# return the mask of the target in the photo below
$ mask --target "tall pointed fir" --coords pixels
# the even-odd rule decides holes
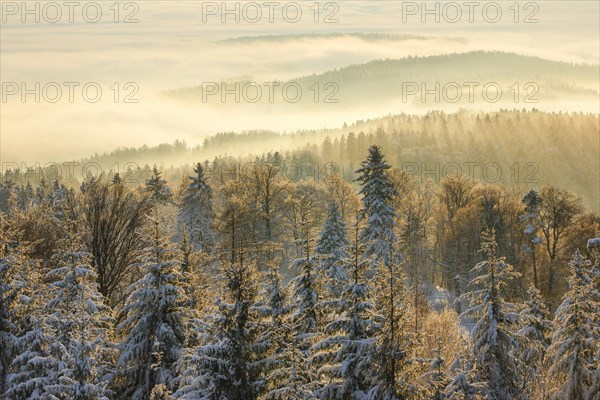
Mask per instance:
[[[266,273],[266,282],[262,297],[264,306],[262,328],[260,335],[262,341],[268,343],[269,350],[264,355],[265,380],[266,386],[262,397],[266,400],[279,400],[296,399],[309,400],[314,398],[313,390],[316,384],[316,380],[309,365],[310,360],[306,352],[301,350],[297,342],[297,331],[292,313],[292,304],[290,303],[289,286],[282,286],[281,277],[278,271],[279,262],[275,259],[270,264]]]
[[[49,187],[48,183],[44,177],[42,175],[42,177],[35,191],[35,203],[39,205],[45,204],[45,199],[47,198],[48,190],[49,192]]]
[[[167,203],[171,202],[173,197],[172,192],[168,185],[166,180],[161,177],[162,172],[158,170],[157,166],[155,165],[152,170],[152,176],[146,180],[145,186],[145,190],[150,196],[151,200],[155,203]]]
[[[206,296],[211,290],[207,268],[212,259],[207,257],[206,253],[199,251],[195,251],[188,239],[187,233],[184,230],[179,247],[182,261],[180,267],[181,280],[187,300],[185,304],[186,310],[186,330],[188,334],[186,340],[186,348],[195,347],[200,343],[204,334],[204,328],[205,322],[203,318],[203,313],[207,311],[214,301]]]
[[[398,261],[398,255],[395,249],[397,238],[393,228],[397,215],[392,206],[394,197],[398,195],[387,173],[390,166],[386,162],[379,146],[371,146],[367,159],[361,163],[361,168],[356,171],[360,175],[356,180],[362,185],[359,193],[363,198],[363,207],[361,211],[361,219],[366,222],[360,234],[360,240],[367,245],[362,257],[371,259],[372,266],[376,268],[380,265],[389,265]]]
[[[55,345],[61,345],[63,353],[62,362],[58,382],[47,389],[58,398],[64,397],[77,400],[106,399],[111,395],[107,388],[109,376],[113,373],[110,363],[111,356],[110,343],[108,342],[109,332],[112,322],[109,308],[103,304],[104,299],[97,289],[96,276],[91,267],[91,254],[85,251],[79,237],[75,232],[75,226],[70,222],[71,226],[59,250],[51,259],[53,269],[46,274],[46,280],[50,282],[49,299],[44,307],[46,332],[56,340]]]
[[[257,371],[261,369],[259,356],[264,350],[255,341],[260,321],[257,311],[253,308],[256,294],[256,273],[254,263],[241,255],[238,259],[223,267],[223,274],[219,277],[223,284],[221,294],[216,303],[216,312],[209,327],[207,343],[199,347],[193,360],[197,377],[174,394],[177,398],[188,399],[196,399],[203,398],[210,399],[249,400],[256,399],[262,387]]]
[[[292,291],[289,317],[284,319],[279,329],[280,340],[284,344],[278,357],[279,371],[270,371],[271,377],[275,377],[280,381],[287,380],[291,386],[279,385],[279,388],[271,388],[267,394],[273,399],[297,396],[301,399],[309,399],[317,379],[314,366],[311,360],[311,348],[317,338],[320,320],[317,306],[319,302],[320,280],[317,269],[318,265],[317,258],[311,251],[312,244],[311,229],[306,219],[300,225],[303,235],[297,243],[304,256],[293,260],[290,269],[299,271],[299,275],[290,281],[289,285]]]
[[[342,293],[348,281],[348,275],[343,263],[348,257],[347,249],[350,243],[347,238],[347,228],[336,203],[332,201],[329,207],[328,216],[315,247],[315,251],[319,258],[319,262],[321,270],[326,280],[325,284],[329,298],[338,299]]]
[[[289,322],[291,309],[288,288],[283,286],[282,279],[279,269],[281,258],[275,256],[275,251],[271,251],[265,264],[265,270],[262,274],[261,287],[258,301],[255,308],[260,314],[263,330],[260,335],[271,344],[268,354],[268,360],[265,365],[265,371],[267,375],[268,386],[266,389],[267,393],[276,392],[287,384],[287,376],[279,372],[285,362],[286,336],[291,330]]]
[[[372,336],[374,329],[374,323],[370,318],[370,314],[373,310],[373,305],[369,300],[369,283],[365,276],[369,261],[362,259],[363,246],[359,238],[359,226],[357,222],[354,227],[354,239],[348,257],[340,260],[348,269],[349,278],[342,294],[338,299],[335,305],[341,312],[337,318],[326,325],[324,329],[325,337],[313,347],[313,356],[315,363],[319,366],[318,373],[324,383],[315,391],[319,398],[348,400],[364,398],[372,385],[369,378],[373,367],[372,356],[375,349],[375,342]]]
[[[300,349],[308,355],[310,352],[310,348],[314,343],[318,334],[319,328],[319,313],[317,307],[319,302],[320,280],[317,271],[317,258],[310,253],[311,241],[309,229],[305,229],[305,238],[301,241],[304,249],[305,256],[297,259],[292,262],[292,268],[300,271],[300,274],[292,280],[295,309],[293,315],[294,325],[297,332],[296,341]]]
[[[290,282],[293,289],[292,297],[293,309],[290,323],[292,332],[287,333],[293,338],[293,347],[287,347],[288,362],[293,361],[294,365],[288,370],[292,373],[289,378],[294,380],[295,387],[300,393],[304,393],[302,398],[306,398],[306,390],[310,390],[317,380],[314,366],[311,361],[312,347],[318,338],[321,320],[321,314],[318,308],[320,299],[321,281],[317,269],[318,264],[316,255],[311,254],[312,241],[309,228],[305,226],[303,230],[304,238],[299,242],[304,248],[304,257],[292,261],[292,269],[301,271],[299,275]]]
[[[541,397],[542,387],[542,368],[546,351],[550,342],[550,334],[552,330],[552,323],[549,319],[549,312],[540,291],[535,287],[530,287],[528,291],[528,299],[525,303],[525,307],[519,313],[519,322],[521,327],[517,333],[522,338],[518,352],[520,358],[526,367],[525,387],[523,392],[531,398]]]
[[[549,399],[560,399],[579,400],[597,398],[598,392],[592,392],[600,387],[597,362],[598,344],[600,340],[600,314],[599,295],[590,276],[591,263],[577,252],[569,265],[571,269],[571,275],[568,280],[569,288],[555,314],[554,322],[555,328],[552,334],[551,344],[547,352],[546,360],[549,365],[547,380]]]
[[[268,370],[264,400],[286,400],[290,399],[307,400],[317,399],[314,393],[317,383],[317,378],[312,372],[310,364],[310,359],[305,352],[300,349],[297,344],[297,337],[293,319],[287,317],[274,327],[276,334],[277,351],[272,357],[272,367]]]
[[[373,372],[374,385],[368,393],[368,399],[376,399],[391,400],[414,397],[415,393],[412,359],[412,355],[415,342],[409,311],[409,303],[408,292],[404,286],[405,278],[400,262],[389,262],[385,264],[379,264],[375,276],[371,293],[375,311],[372,318],[376,325],[375,337],[376,341],[376,347]]]
[[[514,352],[518,349],[519,339],[515,332],[518,321],[518,313],[515,305],[506,301],[503,294],[505,288],[510,280],[516,278],[521,275],[514,272],[511,265],[507,264],[504,257],[498,257],[498,246],[495,240],[494,232],[487,230],[482,235],[481,251],[485,258],[470,271],[477,276],[469,283],[474,289],[462,295],[456,301],[468,300],[469,307],[460,317],[464,319],[472,319],[476,321],[472,333],[473,346],[472,351],[472,357],[473,381],[480,384],[486,394],[488,399],[507,400],[520,398],[523,365]]]
[[[373,299],[377,313],[373,318],[378,327],[375,337],[377,347],[373,372],[374,385],[368,393],[368,398],[391,399],[409,395],[413,390],[408,376],[409,366],[409,349],[413,346],[412,334],[407,328],[407,311],[406,292],[403,282],[404,276],[401,270],[401,256],[396,250],[397,238],[394,228],[397,215],[392,205],[398,195],[387,172],[390,167],[386,162],[379,146],[371,146],[366,160],[361,163],[361,168],[356,171],[361,175],[356,179],[362,185],[359,193],[363,198],[363,207],[361,211],[361,219],[365,221],[364,227],[361,231],[359,239],[365,243],[365,250],[362,257],[369,260],[375,277]]]
[[[120,354],[118,362],[118,371],[124,393],[127,398],[138,399],[147,399],[155,385],[160,384],[171,385],[173,378],[173,364],[177,359],[185,341],[186,311],[185,307],[188,302],[181,276],[181,261],[178,251],[165,235],[157,217],[151,217],[147,237],[148,247],[144,250],[140,266],[145,276],[129,287],[129,295],[121,312],[125,315],[125,319],[118,327],[126,336],[120,347]]]
[[[180,225],[187,230],[190,241],[194,248],[208,252],[212,247],[214,241],[211,229],[213,217],[212,196],[212,190],[208,183],[201,163],[197,163],[194,169],[196,175],[188,177],[191,181],[182,196],[180,205],[179,216]]]

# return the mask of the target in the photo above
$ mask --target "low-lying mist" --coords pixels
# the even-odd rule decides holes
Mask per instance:
[[[358,1],[340,3],[334,24],[316,24],[309,18],[294,24],[277,21],[273,23],[223,23],[216,17],[203,23],[200,2],[142,2],[137,13],[138,24],[98,23],[20,23],[16,16],[2,25],[0,65],[3,83],[24,84],[29,91],[39,82],[41,92],[47,83],[77,82],[74,102],[68,102],[65,88],[60,102],[49,103],[43,94],[39,103],[29,94],[23,103],[19,92],[2,102],[0,157],[8,161],[41,162],[75,158],[124,146],[153,145],[180,139],[195,145],[214,132],[268,129],[287,132],[305,129],[332,128],[357,120],[401,112],[422,114],[432,109],[454,111],[460,108],[495,110],[502,108],[533,108],[552,111],[598,111],[597,97],[559,96],[533,105],[492,103],[462,104],[398,102],[395,98],[369,99],[344,105],[340,86],[340,103],[336,105],[317,103],[311,111],[288,104],[277,106],[244,104],[229,110],[166,100],[158,95],[164,90],[196,86],[206,82],[249,80],[259,83],[291,80],[379,60],[478,51],[505,51],[571,63],[590,63],[596,67],[598,61],[597,16],[598,3],[576,1],[567,5],[544,1],[536,15],[538,22],[534,24],[513,23],[508,14],[496,25],[478,19],[473,23],[422,23],[418,14],[403,22],[400,2],[379,3]],[[96,103],[86,102],[79,88],[93,82],[102,88],[102,99]],[[125,103],[125,98],[133,93],[128,84],[135,84],[134,103]]]

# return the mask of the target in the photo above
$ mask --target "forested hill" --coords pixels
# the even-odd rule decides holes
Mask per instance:
[[[506,107],[512,107],[516,104],[549,106],[554,102],[581,101],[597,99],[599,82],[598,65],[573,64],[511,53],[477,51],[465,53],[396,59],[376,60],[363,64],[355,64],[343,68],[288,80],[280,84],[292,83],[299,85],[304,94],[294,106],[303,105],[307,107],[322,108],[325,103],[331,108],[382,104],[393,101],[418,108],[431,108],[432,104],[473,106],[477,104],[496,103]],[[202,86],[166,90],[164,94],[170,97],[193,101],[201,101],[216,106],[238,106],[237,102],[229,101],[222,102],[219,95],[208,95],[203,99]],[[432,94],[425,96],[425,90],[434,90],[439,83],[438,99]],[[282,96],[274,96],[273,103],[286,105]],[[494,88],[501,88],[502,94],[496,102]],[[259,103],[270,101],[266,95],[261,97]],[[241,88],[250,81],[239,81]],[[316,88],[317,84],[320,91],[315,101]],[[231,88],[234,82],[228,82]],[[477,85],[471,87],[465,83]],[[485,85],[491,85],[484,91]]]
[[[348,180],[355,178],[353,172],[357,168],[370,144],[379,144],[385,150],[392,165],[411,171],[419,178],[438,180],[444,175],[455,174],[457,163],[463,173],[472,175],[476,178],[523,188],[536,188],[548,183],[566,188],[581,195],[589,209],[600,210],[598,180],[600,145],[598,139],[600,127],[598,114],[530,112],[505,110],[492,113],[473,113],[464,111],[451,114],[432,112],[424,116],[401,114],[363,121],[334,130],[296,132],[288,134],[265,131],[257,131],[221,133],[205,139],[203,144],[192,147],[181,141],[154,147],[121,148],[109,153],[78,160],[83,164],[96,163],[107,171],[117,165],[122,170],[140,167],[139,178],[143,180],[150,171],[143,166],[158,165],[165,169],[165,176],[170,180],[177,180],[189,171],[182,167],[201,161],[225,160],[250,161],[259,156],[278,152],[285,162],[292,162],[307,166],[334,162]]]

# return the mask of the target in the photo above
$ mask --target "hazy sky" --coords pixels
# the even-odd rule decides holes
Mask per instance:
[[[146,1],[122,2],[116,17],[113,1],[99,1],[102,13],[97,24],[84,20],[82,8],[87,5],[85,17],[89,20],[96,18],[96,9],[84,1],[73,11],[73,23],[69,22],[69,9],[61,7],[62,16],[58,23],[49,23],[57,15],[55,10],[41,1],[39,24],[33,21],[35,14],[22,15],[21,2],[2,2],[1,48],[0,69],[4,97],[11,82],[26,83],[29,89],[38,81],[41,88],[50,82],[57,82],[62,91],[61,101],[51,104],[43,99],[37,105],[32,94],[22,103],[18,94],[2,99],[0,153],[2,161],[46,162],[81,157],[123,146],[149,145],[183,139],[192,144],[199,143],[203,137],[221,131],[263,128],[286,131],[308,128],[333,127],[360,119],[401,111],[397,109],[328,110],[326,106],[310,113],[299,113],[292,109],[282,113],[251,110],[233,115],[218,113],[202,105],[185,105],[158,97],[160,90],[197,85],[206,82],[248,77],[257,82],[289,79],[377,59],[481,50],[500,50],[570,62],[599,63],[599,1],[572,2],[550,1],[518,3],[519,14],[515,15],[514,2],[480,2],[472,11],[473,22],[469,22],[470,13],[464,2],[438,3],[439,13],[422,15],[421,2],[380,1],[300,2],[282,2],[274,7],[273,22],[269,22],[269,7],[260,2],[239,5],[238,24],[230,13],[222,23],[221,2],[181,1]],[[241,41],[220,42],[225,39],[245,36],[344,33],[382,33],[419,36],[423,38],[367,41],[352,37],[302,37],[295,40],[251,42]],[[91,82],[102,89],[101,98],[96,104],[83,100],[81,86]],[[68,101],[68,88],[63,82],[75,82],[73,103]],[[140,101],[136,104],[122,103],[128,93]],[[298,5],[303,12],[298,22],[292,23]],[[257,4],[263,17],[253,24]],[[130,13],[137,23],[122,23]],[[320,10],[315,24],[314,3]],[[322,21],[330,14],[331,24]],[[113,100],[118,88],[119,100]],[[235,2],[227,2],[231,10]],[[427,3],[432,10],[436,3]],[[502,15],[497,15],[498,4]],[[125,86],[130,81],[136,86]]]

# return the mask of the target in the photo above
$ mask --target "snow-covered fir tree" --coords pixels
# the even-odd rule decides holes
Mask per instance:
[[[319,328],[319,313],[317,307],[319,300],[320,281],[317,272],[317,258],[310,255],[308,240],[306,242],[306,256],[293,261],[292,268],[299,270],[300,274],[291,283],[293,287],[294,310],[293,315],[294,325],[297,330],[297,335],[296,339],[299,347],[308,354],[310,349],[318,334]]]
[[[387,264],[379,264],[374,280],[371,296],[375,311],[371,317],[377,328],[375,332],[376,346],[372,379],[374,383],[368,394],[368,399],[395,400],[414,396],[415,392],[414,379],[412,368],[412,355],[415,344],[414,332],[411,325],[408,292],[404,286],[405,276],[401,269],[401,264],[388,262]]]
[[[172,201],[173,194],[171,190],[167,184],[166,180],[161,178],[162,172],[158,170],[157,166],[154,166],[152,172],[152,176],[146,180],[145,187],[145,191],[150,194],[151,200],[157,203],[168,203]]]
[[[278,257],[267,261],[267,269],[265,273],[265,281],[263,293],[263,303],[265,307],[265,312],[262,313],[269,317],[272,325],[277,326],[290,314],[291,308],[289,301],[288,287],[283,286],[282,277],[279,271],[280,258]]]
[[[51,395],[48,389],[58,382],[59,372],[64,365],[60,360],[64,353],[61,346],[55,344],[56,340],[44,330],[42,307],[46,292],[39,269],[39,265],[23,258],[27,252],[27,246],[18,243],[18,234],[1,228],[0,250],[3,254],[3,292],[2,297],[3,330],[12,330],[12,335],[3,337],[2,362],[10,362],[10,366],[5,371],[5,392],[1,394],[7,398],[20,400],[35,399]],[[16,338],[16,343],[8,340]],[[0,214],[0,223],[4,220]]]
[[[313,347],[313,359],[319,367],[318,373],[323,383],[316,393],[320,398],[329,399],[360,399],[365,397],[371,386],[370,374],[373,366],[372,356],[375,349],[375,341],[372,337],[374,330],[374,324],[370,318],[373,306],[369,299],[369,283],[365,276],[369,263],[361,258],[362,246],[359,237],[359,227],[357,222],[354,228],[354,238],[349,257],[341,260],[347,266],[349,277],[341,297],[337,301],[335,305],[337,309],[343,310],[336,319],[327,324],[324,329],[325,337]]]
[[[64,365],[59,361],[64,353],[55,339],[44,330],[44,315],[42,311],[42,304],[45,299],[46,291],[42,281],[39,264],[28,258],[29,246],[19,242],[18,233],[3,230],[0,240],[0,252],[5,253],[1,260],[2,288],[1,308],[2,316],[2,360],[4,391],[5,398],[20,400],[50,396],[49,388],[58,381],[59,372]]]
[[[367,394],[368,398],[391,399],[409,395],[413,390],[408,374],[409,368],[409,351],[413,345],[413,339],[407,325],[408,310],[402,272],[400,265],[401,258],[396,249],[397,239],[394,227],[397,215],[392,205],[397,193],[387,171],[391,167],[386,163],[380,148],[376,146],[370,146],[366,160],[361,163],[361,168],[355,171],[361,175],[356,179],[361,185],[359,193],[363,198],[363,207],[361,211],[361,220],[365,222],[358,239],[366,245],[362,256],[364,260],[369,260],[375,279],[372,292],[372,300],[377,313],[372,316],[373,322],[379,326],[375,334],[376,344],[374,367],[372,373],[373,385]]]
[[[208,183],[201,163],[197,163],[194,168],[195,176],[189,176],[190,182],[182,196],[180,205],[179,220],[181,226],[187,230],[190,242],[197,248],[206,251],[210,250],[214,241],[213,234],[211,230],[213,220],[212,191]]]
[[[547,351],[546,360],[549,366],[547,380],[549,398],[555,400],[561,399],[578,400],[590,399],[599,394],[591,391],[599,387],[597,371],[599,367],[597,362],[598,346],[600,342],[600,311],[598,293],[589,274],[591,265],[578,251],[569,263],[571,274],[568,280],[569,288],[555,314],[551,343]]]
[[[34,318],[33,325],[19,340],[20,353],[13,361],[10,368],[11,372],[8,377],[7,390],[5,394],[7,398],[12,400],[57,399],[53,390],[60,382],[60,375],[69,367],[63,359],[67,357],[65,350],[56,340],[53,336],[48,334],[44,327],[42,318]]]
[[[207,265],[211,262],[211,258],[201,251],[194,250],[188,239],[187,233],[184,230],[179,247],[182,261],[180,265],[181,280],[183,284],[184,291],[187,299],[185,304],[187,317],[185,322],[187,334],[186,341],[186,346],[188,349],[196,346],[200,343],[205,332],[203,328],[205,323],[202,317],[204,312],[208,311],[213,300],[208,297],[206,293],[211,293],[212,288],[210,286],[207,270]]]
[[[260,397],[268,400],[301,399],[305,400],[314,399],[313,391],[316,386],[317,380],[312,368],[308,352],[300,350],[297,338],[298,327],[292,313],[293,309],[289,292],[290,286],[283,287],[281,277],[278,271],[277,260],[273,260],[266,273],[266,283],[263,293],[264,303],[264,310],[260,313],[268,318],[262,324],[261,340],[268,344],[269,348],[262,361],[264,366],[265,378],[264,394]]]
[[[468,373],[463,371],[459,371],[454,376],[449,384],[446,388],[442,398],[448,400],[478,400],[486,398],[483,394],[482,396],[483,391],[481,387],[483,385],[472,384],[469,380]]]
[[[112,372],[107,360],[110,353],[108,339],[109,330],[112,325],[109,308],[103,304],[103,298],[96,288],[96,275],[90,266],[91,254],[85,251],[73,226],[61,245],[61,249],[50,259],[53,269],[46,274],[46,280],[51,282],[48,293],[49,299],[44,307],[46,317],[44,318],[45,332],[53,337],[56,345],[62,346],[63,353],[62,365],[59,371],[59,382],[46,389],[58,398],[63,397],[76,400],[101,399],[108,398],[108,376]]]
[[[256,296],[256,272],[253,260],[246,260],[241,250],[237,259],[231,259],[232,263],[223,267],[223,272],[219,279],[223,284],[221,295],[217,300],[215,313],[208,328],[206,344],[201,345],[192,359],[190,370],[197,375],[175,393],[175,398],[188,399],[213,399],[250,400],[258,398],[258,394],[265,388],[260,372],[264,370],[262,363],[264,353],[269,344],[256,342],[258,330],[260,326],[260,315],[254,307]]]
[[[43,175],[36,189],[35,194],[35,203],[39,205],[46,204],[47,195],[49,191],[49,187],[48,183],[45,178]]]
[[[498,255],[498,248],[493,231],[487,230],[482,234],[481,252],[485,258],[470,271],[477,276],[468,284],[474,289],[460,296],[457,301],[468,300],[469,307],[460,317],[464,319],[472,319],[476,321],[472,333],[472,364],[473,382],[483,384],[488,399],[507,400],[520,398],[522,375],[523,366],[516,353],[519,343],[519,339],[516,330],[518,319],[518,314],[516,306],[506,300],[503,293],[509,281],[521,275],[513,271],[512,266],[506,263],[505,258]]]
[[[363,198],[363,207],[361,211],[361,218],[366,222],[360,234],[360,240],[367,245],[362,256],[370,259],[373,267],[376,268],[380,265],[385,265],[399,261],[395,247],[397,240],[394,227],[397,215],[392,206],[393,200],[397,194],[387,172],[390,167],[386,162],[380,148],[376,146],[371,146],[367,159],[361,163],[361,168],[356,171],[360,175],[356,180],[362,185],[359,193]]]
[[[315,251],[318,255],[320,263],[320,268],[324,276],[328,297],[335,299],[339,298],[347,283],[348,279],[348,274],[344,267],[343,261],[348,258],[347,249],[350,243],[347,238],[347,229],[336,202],[331,201],[329,208],[327,219],[315,247]]]
[[[287,318],[274,327],[275,331],[277,353],[273,355],[273,359],[268,363],[273,364],[266,377],[266,389],[263,398],[266,400],[286,400],[290,399],[307,400],[316,399],[314,391],[318,383],[317,376],[314,374],[310,358],[307,354],[299,348],[296,335],[297,329],[292,318]]]
[[[13,282],[19,282],[19,291],[17,303],[11,316],[14,324],[18,329],[19,335],[16,345],[17,352],[14,356],[10,366],[7,382],[6,398],[19,400],[44,398],[61,399],[72,393],[61,394],[61,384],[68,386],[70,374],[74,365],[73,358],[69,352],[73,348],[68,348],[61,340],[51,323],[53,317],[61,313],[61,310],[48,309],[44,305],[57,294],[52,286],[43,285],[39,264],[22,258],[26,252],[27,247],[20,244],[15,248],[22,257],[12,258],[20,265]],[[66,252],[59,252],[52,261],[57,266],[56,257]],[[90,387],[95,384],[90,382]]]
[[[445,388],[451,383],[445,367],[446,365],[446,361],[443,357],[440,350],[440,345],[438,342],[438,346],[434,349],[435,355],[431,361],[429,369],[421,378],[428,385],[421,390],[430,398],[433,400],[441,400],[445,399]]]
[[[268,345],[268,349],[262,355],[261,365],[262,363],[265,384],[260,398],[269,399],[286,399],[290,398],[307,399],[313,399],[312,389],[316,383],[316,376],[311,374],[312,370],[309,365],[309,357],[297,345],[296,331],[292,311],[291,297],[289,293],[292,285],[283,286],[281,273],[279,273],[280,257],[272,257],[272,250],[266,264],[266,270],[263,274],[263,288],[259,294],[260,300],[253,309],[258,311],[262,319],[260,325],[261,330],[258,334],[257,341]]]
[[[19,328],[16,322],[18,309],[18,303],[23,290],[26,286],[26,282],[20,278],[19,274],[25,266],[25,258],[21,250],[15,247],[8,238],[8,231],[7,224],[4,220],[4,215],[0,215],[0,232],[2,235],[0,238],[0,347],[2,351],[0,355],[0,396],[5,393],[7,386],[7,380],[10,366],[14,358],[19,352],[18,340]]]
[[[321,314],[318,308],[320,298],[321,282],[317,269],[318,263],[316,256],[310,254],[310,241],[307,232],[307,237],[303,242],[305,249],[305,257],[297,259],[292,262],[292,269],[301,271],[299,275],[289,283],[293,289],[292,297],[293,307],[291,318],[286,328],[284,324],[283,331],[284,337],[288,337],[293,340],[291,344],[285,346],[282,355],[284,374],[294,381],[294,390],[302,399],[307,398],[307,390],[316,383],[317,377],[314,365],[311,361],[312,346],[318,339],[321,320]]]
[[[150,221],[150,227],[147,233],[148,246],[144,251],[140,267],[145,276],[129,287],[129,295],[121,312],[125,315],[125,319],[118,327],[126,336],[120,347],[120,354],[118,362],[118,371],[124,393],[129,399],[147,399],[155,385],[162,384],[169,386],[174,378],[172,368],[173,364],[178,358],[186,337],[185,331],[187,314],[185,306],[188,302],[181,276],[181,264],[180,255],[163,231],[158,218],[154,217]]]
[[[517,333],[523,338],[520,342],[520,347],[518,351],[519,356],[526,367],[526,392],[531,398],[539,397],[539,392],[542,390],[541,385],[542,367],[547,348],[550,341],[549,335],[552,330],[552,323],[549,319],[549,313],[539,289],[535,287],[530,287],[528,291],[528,299],[525,303],[525,308],[519,312],[519,322],[521,327]]]

